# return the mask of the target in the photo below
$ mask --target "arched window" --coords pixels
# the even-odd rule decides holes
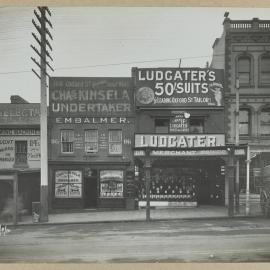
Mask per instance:
[[[246,136],[250,135],[251,124],[250,117],[250,110],[245,108],[239,110],[239,135]]]
[[[265,84],[270,84],[270,56],[268,55],[263,55],[260,60],[260,84],[264,85]]]
[[[270,134],[270,108],[265,108],[261,110],[260,119],[260,134],[263,136],[269,136]]]
[[[240,85],[250,85],[252,80],[252,76],[251,61],[251,57],[247,56],[240,56],[237,61],[237,77],[238,75]]]

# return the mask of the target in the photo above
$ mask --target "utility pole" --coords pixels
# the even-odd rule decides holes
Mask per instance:
[[[48,222],[48,149],[47,122],[47,78],[49,76],[46,70],[47,66],[53,71],[53,69],[46,59],[47,55],[52,61],[52,58],[49,53],[46,49],[48,47],[52,52],[52,48],[47,38],[47,34],[52,41],[52,36],[51,34],[46,26],[48,24],[52,29],[52,25],[46,16],[47,13],[51,17],[51,13],[48,7],[38,7],[39,13],[34,9],[34,13],[40,25],[37,24],[33,18],[32,22],[34,26],[40,35],[40,41],[34,33],[32,33],[34,38],[40,46],[40,51],[31,44],[31,47],[37,54],[40,58],[40,64],[32,56],[31,59],[40,69],[40,76],[33,68],[32,70],[36,76],[40,79],[40,142],[41,164],[41,171],[40,178],[41,176],[40,199],[40,203],[41,207],[40,211],[40,222]]]
[[[235,145],[238,146],[239,146],[239,93],[240,87],[239,82],[239,78],[236,78],[235,91],[236,89],[236,102],[235,121]],[[235,192],[235,209],[237,214],[239,214],[239,196],[240,190],[239,171],[239,159],[240,158],[236,157],[236,173]]]

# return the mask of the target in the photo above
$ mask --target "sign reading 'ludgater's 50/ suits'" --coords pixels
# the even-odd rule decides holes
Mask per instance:
[[[224,79],[223,70],[213,69],[185,68],[133,68],[132,73],[135,86],[135,94],[136,106],[143,107],[165,107],[169,106],[180,107],[220,107],[224,105],[223,98],[224,84],[223,86]]]

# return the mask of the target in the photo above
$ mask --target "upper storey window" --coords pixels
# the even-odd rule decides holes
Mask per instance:
[[[270,56],[266,55],[265,55],[260,58],[260,84],[263,85],[269,85],[270,83]]]
[[[240,56],[237,61],[237,77],[238,75],[240,85],[251,85],[252,79],[252,64],[251,57],[247,56]]]

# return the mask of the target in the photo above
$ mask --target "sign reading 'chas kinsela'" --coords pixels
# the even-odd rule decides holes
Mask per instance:
[[[72,117],[77,116],[94,116],[98,115],[105,116],[128,116],[133,114],[133,94],[131,90],[131,78],[111,78],[73,77],[50,77],[49,87],[50,111],[51,116],[68,116]]]
[[[220,107],[224,105],[223,100],[223,95],[224,87],[223,83],[224,79],[223,70],[213,69],[185,68],[133,68],[133,76],[136,92],[135,94],[136,106],[151,107],[164,107],[168,106],[187,107],[193,106],[200,107]]]

